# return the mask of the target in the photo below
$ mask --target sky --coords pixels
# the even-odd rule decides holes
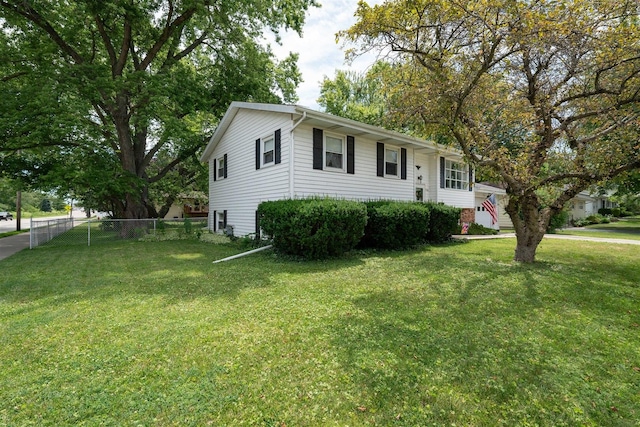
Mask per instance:
[[[338,31],[347,29],[357,21],[354,16],[357,6],[357,0],[319,0],[323,7],[317,8],[311,8],[307,13],[302,39],[294,32],[281,32],[282,46],[272,42],[271,46],[273,51],[279,59],[284,59],[291,51],[299,54],[298,66],[302,74],[303,82],[299,85],[297,93],[299,98],[297,104],[317,110],[321,109],[317,103],[320,92],[320,84],[324,76],[334,79],[336,69],[360,71],[365,71],[372,65],[376,58],[374,54],[367,55],[356,59],[352,65],[347,65],[344,58],[344,52],[340,44],[336,44],[335,35]],[[383,0],[367,0],[368,5],[380,4]]]

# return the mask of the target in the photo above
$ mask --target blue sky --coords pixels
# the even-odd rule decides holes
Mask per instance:
[[[299,105],[319,109],[316,101],[319,96],[320,83],[325,75],[332,79],[336,69],[363,71],[373,64],[376,58],[373,54],[356,59],[350,66],[345,63],[344,52],[339,44],[336,44],[335,35],[338,31],[347,29],[355,23],[354,13],[357,7],[357,0],[319,0],[323,7],[313,8],[307,13],[302,39],[294,32],[281,32],[282,45],[271,43],[272,49],[278,58],[282,59],[292,52],[297,52],[300,56],[298,62],[304,82],[298,87]],[[369,5],[379,4],[383,0],[367,0]]]

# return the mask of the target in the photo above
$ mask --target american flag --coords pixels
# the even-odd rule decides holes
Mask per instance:
[[[495,225],[498,221],[498,217],[497,204],[495,194],[492,194],[483,201],[482,205],[485,209],[490,214],[491,218],[491,225]]]

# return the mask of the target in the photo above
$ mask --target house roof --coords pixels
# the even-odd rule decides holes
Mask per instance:
[[[496,186],[485,183],[475,183],[474,186],[474,191],[477,193],[502,195],[506,195],[506,190],[502,188],[500,188]]]
[[[216,129],[202,155],[200,160],[205,163],[212,153],[240,109],[290,114],[296,126],[301,122],[317,127],[354,136],[368,135],[380,142],[391,142],[400,146],[408,146],[424,152],[445,152],[462,157],[461,152],[427,140],[417,138],[383,128],[321,112],[297,105],[287,105],[241,102],[232,102]]]

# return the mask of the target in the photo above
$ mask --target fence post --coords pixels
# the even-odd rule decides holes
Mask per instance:
[[[34,232],[33,225],[33,215],[30,219],[30,249],[33,249]]]
[[[90,246],[90,242],[91,238],[90,235],[91,224],[91,220],[89,218],[87,222],[88,228],[88,246]]]

